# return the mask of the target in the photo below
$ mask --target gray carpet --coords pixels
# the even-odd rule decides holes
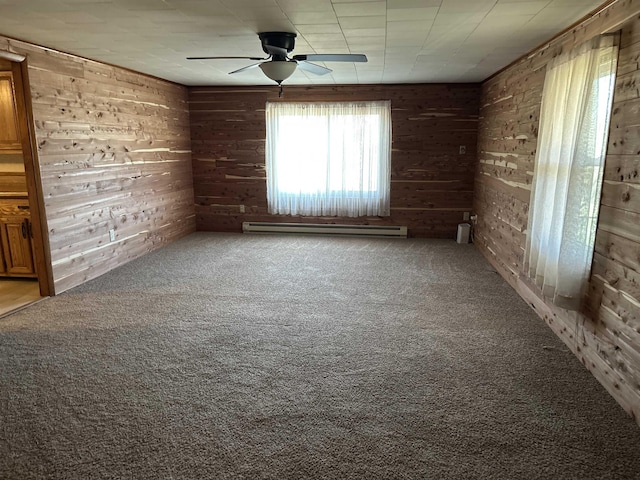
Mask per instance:
[[[261,236],[197,233],[73,290],[0,320],[0,478],[5,479],[489,479],[640,479],[640,429],[471,246],[443,240],[394,240]]]

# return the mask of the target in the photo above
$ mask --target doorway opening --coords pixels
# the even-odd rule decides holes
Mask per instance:
[[[38,164],[36,158],[30,100],[25,57],[7,52],[0,52],[0,317],[53,294],[51,268],[48,254],[43,217],[44,212]]]

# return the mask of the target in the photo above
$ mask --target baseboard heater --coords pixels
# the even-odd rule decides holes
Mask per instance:
[[[325,224],[283,223],[257,222],[243,222],[243,232],[248,233],[271,234],[299,234],[322,235],[357,236],[407,238],[407,226],[385,226],[363,225]]]

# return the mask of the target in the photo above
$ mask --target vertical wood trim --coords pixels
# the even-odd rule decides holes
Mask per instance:
[[[41,187],[42,183],[37,155],[37,151],[31,101],[31,97],[25,93],[30,91],[28,77],[28,69],[27,60],[18,63],[14,62],[12,66],[16,95],[16,100],[18,115],[18,126],[22,142],[22,147],[31,217],[33,228],[34,259],[39,281],[41,295],[50,296],[54,294],[53,279],[48,233],[44,211],[44,199]]]

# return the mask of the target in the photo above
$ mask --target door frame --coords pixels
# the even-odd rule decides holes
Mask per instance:
[[[15,95],[18,128],[20,133],[31,219],[33,230],[34,257],[41,296],[51,296],[55,294],[47,223],[46,218],[41,176],[37,154],[37,147],[28,74],[28,68],[26,56],[6,51],[0,51],[0,58],[11,62]]]

